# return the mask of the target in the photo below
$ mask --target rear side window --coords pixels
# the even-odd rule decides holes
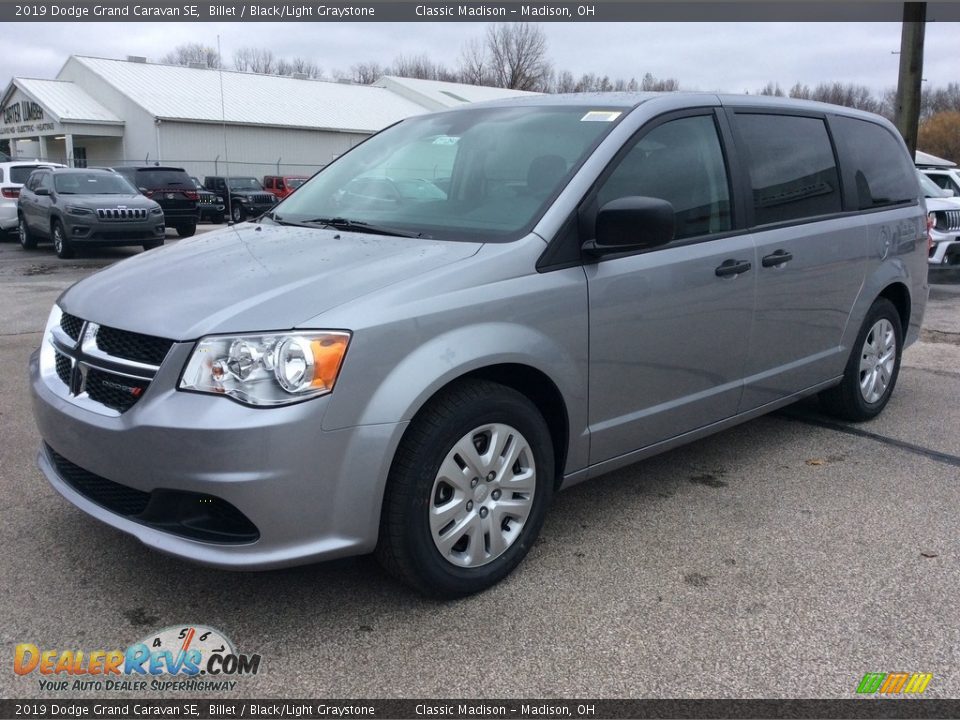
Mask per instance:
[[[763,225],[836,213],[842,210],[839,177],[832,147],[823,119],[797,116],[742,113],[736,115],[736,122],[743,145],[752,188],[754,215],[754,225]]]
[[[831,126],[834,132],[845,163],[850,163],[850,167],[844,170],[852,174],[846,176],[856,189],[856,200],[859,210],[914,201],[918,195],[913,167],[896,138],[882,126],[867,121],[846,117],[831,118]]]
[[[139,187],[154,188],[193,188],[193,184],[189,177],[185,171],[161,170],[147,169],[149,170],[138,170],[136,174],[136,182]]]
[[[10,167],[10,182],[24,184],[32,172],[38,168],[44,166],[32,165],[19,165]]]

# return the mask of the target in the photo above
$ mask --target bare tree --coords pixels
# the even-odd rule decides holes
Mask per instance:
[[[461,50],[458,66],[458,75],[460,82],[475,85],[487,85],[494,84],[490,69],[490,63],[484,43],[479,38],[474,38],[466,42]]]
[[[338,70],[334,71],[334,77],[339,80],[348,80],[351,82],[359,84],[371,84],[384,75],[388,74],[386,68],[379,63],[375,62],[364,62],[352,65],[348,71]]]
[[[496,24],[488,26],[486,36],[486,48],[490,63],[490,73],[495,86],[520,90],[541,91],[547,90],[551,71],[551,65],[547,58],[547,45],[545,33],[539,26],[523,23],[516,24]]]
[[[236,70],[240,71],[264,74],[273,74],[276,70],[276,61],[272,51],[268,49],[244,47],[238,50],[234,55],[234,66]]]
[[[440,64],[432,61],[426,53],[414,56],[398,56],[388,69],[389,74],[409,78],[435,80],[446,79],[453,74]]]
[[[576,91],[576,82],[573,75],[570,71],[565,70],[559,73],[556,77],[553,88],[553,91],[557,93],[571,93]]]
[[[780,85],[771,81],[756,94],[762,95],[780,97],[784,97],[785,94]]]
[[[306,75],[310,78],[318,78],[322,77],[322,72],[320,66],[313,61],[297,56],[292,59],[291,63],[293,72]]]
[[[940,157],[960,163],[960,111],[945,110],[934,114],[920,126],[918,143],[925,151]]]
[[[210,68],[218,68],[222,65],[219,53],[214,48],[206,46],[200,43],[186,43],[178,46],[161,58],[160,62],[165,64],[180,65],[186,66],[192,63],[201,63]]]

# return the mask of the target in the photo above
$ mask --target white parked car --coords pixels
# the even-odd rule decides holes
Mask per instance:
[[[15,231],[18,226],[17,206],[20,189],[34,170],[38,168],[66,167],[61,164],[48,162],[20,160],[18,161],[0,162],[0,232],[5,233]]]
[[[922,167],[919,169],[939,187],[949,193],[952,191],[953,196],[960,197],[960,168],[954,167]]]
[[[917,175],[926,200],[932,245],[929,256],[929,264],[933,266],[960,265],[960,198],[954,197],[939,187],[924,172],[918,171]]]

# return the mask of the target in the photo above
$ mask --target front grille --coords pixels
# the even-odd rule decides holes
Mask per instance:
[[[143,492],[106,479],[83,469],[67,460],[47,445],[47,450],[53,460],[59,475],[75,490],[93,502],[115,513],[126,516],[139,515],[145,511],[150,500],[150,493]]]
[[[116,357],[154,365],[160,365],[173,344],[173,341],[152,336],[100,326],[96,339],[97,347],[104,352]]]
[[[176,535],[219,544],[238,544],[254,542],[259,538],[259,530],[242,512],[229,502],[212,495],[178,490],[156,489],[148,493],[104,478],[75,465],[45,444],[45,448],[61,479],[84,497],[102,507],[135,522]]]
[[[949,210],[944,212],[947,224],[947,231],[955,231],[960,230],[960,210]]]
[[[54,357],[53,370],[58,378],[66,387],[66,396],[93,411],[100,412],[98,405],[115,413],[125,413],[145,394],[156,372],[175,341],[85,322],[74,316],[63,314],[60,323],[63,333],[69,336],[72,343],[56,332],[52,338]]]
[[[122,220],[130,221],[147,219],[148,214],[148,210],[143,208],[101,208],[96,211],[99,219],[104,220]]]
[[[268,193],[262,194],[256,194],[249,196],[251,203],[256,204],[273,204],[274,196]]]
[[[81,330],[83,322],[81,319],[63,312],[61,317],[60,324],[61,327],[67,335],[75,341],[79,340]]]
[[[69,387],[72,369],[70,359],[66,356],[59,352],[56,352],[55,361],[55,367],[57,375],[62,382]]]
[[[148,380],[136,380],[92,368],[88,371],[84,388],[90,398],[95,401],[120,412],[124,412],[134,405],[149,384]]]

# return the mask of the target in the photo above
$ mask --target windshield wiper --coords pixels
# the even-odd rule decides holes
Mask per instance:
[[[301,224],[320,225],[350,232],[361,232],[391,236],[415,238],[423,237],[421,232],[415,233],[391,227],[372,224],[340,217],[325,218],[321,217],[301,222]]]

